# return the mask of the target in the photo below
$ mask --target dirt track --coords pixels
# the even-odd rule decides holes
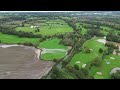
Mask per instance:
[[[36,60],[35,57],[35,51],[31,49],[25,48],[26,47],[14,46],[16,47],[1,48],[0,46],[0,79],[37,79],[41,77],[48,72],[49,69],[53,66],[53,62],[47,61]]]

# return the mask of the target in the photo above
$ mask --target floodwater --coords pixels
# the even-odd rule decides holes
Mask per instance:
[[[67,50],[63,49],[47,49],[43,48],[42,50],[44,50],[40,53],[42,54],[51,53],[63,52],[67,52]]]
[[[38,56],[40,55],[40,50],[36,49],[33,47],[24,46],[12,45],[13,46],[7,45],[0,45],[0,79],[36,79],[40,78],[49,72],[49,71],[52,67],[53,66],[53,62],[51,61],[46,61],[38,60]]]

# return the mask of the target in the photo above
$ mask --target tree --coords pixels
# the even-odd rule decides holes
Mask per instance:
[[[99,57],[97,57],[92,61],[90,66],[94,66],[98,67],[101,66],[101,62],[102,63]]]
[[[108,53],[111,54],[113,53],[113,48],[109,47],[108,48]]]
[[[86,77],[89,73],[89,72],[86,68],[82,68],[81,71]]]
[[[120,51],[118,50],[115,51],[118,56],[118,53],[120,53]]]
[[[63,61],[62,62],[62,67],[64,67],[70,62],[67,60]]]
[[[68,65],[64,68],[67,70],[72,73],[73,73],[75,69],[74,68],[73,66]]]
[[[79,70],[79,67],[76,63],[74,66],[74,69]]]
[[[103,49],[101,47],[99,50],[99,53],[103,53]]]

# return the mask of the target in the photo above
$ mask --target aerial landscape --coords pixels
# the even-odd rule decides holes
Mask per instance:
[[[120,79],[120,11],[0,11],[0,79]]]

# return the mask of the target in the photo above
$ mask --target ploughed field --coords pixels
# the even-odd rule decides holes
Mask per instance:
[[[36,79],[40,78],[46,74],[47,74],[49,70],[50,70],[53,65],[53,62],[47,61],[37,60],[35,56],[35,50],[34,52],[33,48],[29,47],[13,46],[15,47],[10,47],[4,48],[0,47],[0,79]]]

